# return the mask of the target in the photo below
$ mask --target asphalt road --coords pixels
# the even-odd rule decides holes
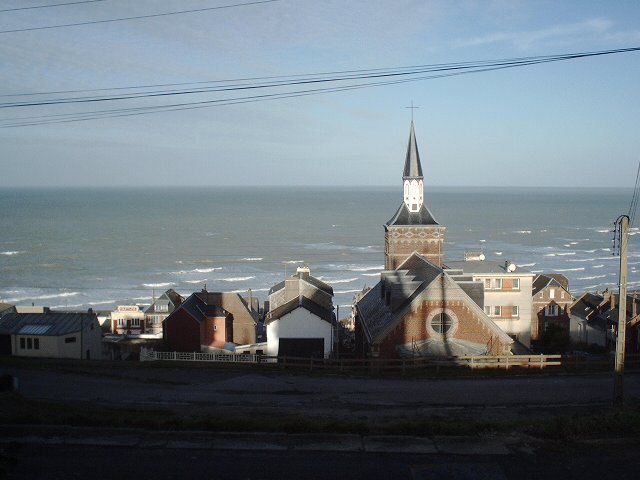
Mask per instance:
[[[0,373],[11,373],[19,379],[19,392],[28,398],[49,400],[100,403],[113,406],[137,405],[176,409],[189,405],[203,409],[233,406],[237,409],[276,411],[302,411],[309,415],[330,416],[334,418],[353,418],[354,412],[363,417],[394,417],[414,414],[429,415],[440,411],[452,416],[458,410],[467,413],[475,409],[484,411],[485,418],[513,416],[524,410],[539,410],[577,406],[587,407],[608,404],[611,400],[613,378],[609,375],[500,377],[496,378],[421,379],[355,378],[295,375],[278,372],[260,374],[220,369],[141,368],[127,363],[108,369],[99,366],[95,369],[53,368],[48,370],[23,366],[0,367]],[[627,374],[625,378],[625,395],[630,404],[640,404],[640,374]]]
[[[635,447],[624,449],[598,446],[576,449],[567,447],[557,451],[495,456],[435,454],[412,455],[328,452],[257,452],[194,450],[105,448],[86,446],[14,445],[6,447],[0,456],[0,466],[6,467],[9,479],[121,479],[125,478],[144,479],[249,479],[253,480],[348,479],[353,480],[412,479],[465,480],[469,479],[522,480],[548,478],[569,480],[636,479],[640,461]]]

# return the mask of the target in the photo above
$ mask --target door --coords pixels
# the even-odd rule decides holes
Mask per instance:
[[[279,341],[278,356],[314,358],[324,358],[324,338],[280,338]]]

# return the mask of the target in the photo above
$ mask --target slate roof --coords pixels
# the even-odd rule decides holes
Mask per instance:
[[[332,296],[333,296],[333,288],[329,285],[306,272],[297,272],[296,274],[292,274],[290,278],[297,278],[306,282],[310,284],[320,290]],[[271,288],[268,293],[270,295],[286,287],[286,281],[287,280],[280,282],[272,287]]]
[[[157,301],[165,300],[173,304],[174,308],[178,308],[185,299],[173,289],[169,289],[156,299],[156,302],[152,303],[145,311],[145,314],[149,314],[156,313],[155,306]],[[156,312],[159,313],[167,313],[166,309],[165,311]]]
[[[423,177],[423,176],[415,133],[414,124],[412,120],[411,124],[410,133],[404,167],[403,178],[410,178]]]
[[[562,288],[568,291],[568,279],[564,275],[558,274],[538,274],[534,279],[532,286],[532,294],[534,295],[540,291],[548,286],[553,286],[557,287]]]
[[[5,335],[10,335],[20,333],[25,335],[27,331],[38,332],[43,332],[36,334],[44,336],[58,336],[70,334],[80,331],[80,325],[87,327],[98,320],[94,313],[67,312],[48,312],[43,314],[35,313],[9,313],[0,317],[0,334]]]
[[[186,311],[196,320],[200,323],[208,317],[216,317],[225,316],[230,313],[234,316],[234,322],[250,322],[257,323],[258,318],[258,313],[249,309],[247,301],[240,295],[236,293],[200,291],[194,293],[181,303],[179,307],[172,313],[182,309]]]
[[[265,323],[268,324],[299,308],[303,308],[320,318],[332,324],[336,322],[335,314],[330,310],[319,305],[310,299],[302,295],[294,299],[281,305],[269,313],[268,317]]]
[[[405,226],[428,225],[439,225],[432,214],[423,202],[422,206],[418,212],[410,212],[406,204],[403,202],[390,220],[386,222],[385,226]]]
[[[524,274],[534,275],[527,269],[522,267],[516,266],[516,269],[512,272],[507,271],[505,262],[492,261],[488,260],[478,261],[468,260],[470,261],[446,261],[445,270],[462,270],[466,274],[488,274],[511,275],[518,276]]]
[[[600,295],[587,292],[580,297],[572,304],[570,308],[571,314],[583,319],[588,320],[588,318],[604,300],[604,297]]]
[[[357,305],[358,310],[366,331],[370,339],[377,339],[397,318],[394,314],[409,304],[415,296],[425,289],[442,274],[443,270],[431,263],[419,254],[414,253],[395,271],[383,271],[379,282],[361,298]]]

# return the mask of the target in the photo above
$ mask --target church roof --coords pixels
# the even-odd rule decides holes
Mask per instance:
[[[410,212],[406,204],[403,202],[400,206],[395,214],[386,224],[388,226],[435,225],[439,225],[429,210],[423,202],[422,206],[418,212]]]
[[[421,177],[423,176],[416,139],[413,120],[411,126],[409,139],[406,156],[403,177]]]
[[[411,306],[414,300],[429,288],[438,279],[442,279],[442,288],[451,291],[456,290],[468,299],[467,307],[473,309],[484,324],[491,331],[506,344],[512,344],[511,338],[505,333],[488,317],[484,313],[480,301],[469,294],[475,295],[475,289],[471,291],[455,281],[446,271],[430,262],[423,256],[415,252],[394,271],[382,271],[380,282],[362,296],[356,305],[364,330],[365,334],[372,343],[382,340],[402,319]]]

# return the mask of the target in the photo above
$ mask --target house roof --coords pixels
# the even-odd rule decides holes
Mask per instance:
[[[587,320],[588,318],[604,300],[604,297],[600,295],[587,292],[573,302],[570,308],[571,314],[583,319]]]
[[[196,321],[201,322],[210,317],[225,316],[230,313],[234,318],[234,323],[257,323],[258,317],[258,312],[250,309],[247,301],[239,293],[221,292],[209,292],[204,290],[192,294],[185,300],[169,315],[168,319],[172,317],[173,313],[183,310],[189,313]]]
[[[308,283],[318,289],[332,296],[333,296],[333,288],[328,284],[314,277],[307,272],[298,272],[294,274],[289,278],[297,278]],[[275,284],[269,291],[269,295],[270,295],[286,287],[286,280]]]
[[[502,276],[517,276],[528,275],[533,276],[534,274],[527,269],[519,266],[518,265],[512,273],[507,270],[508,261],[501,262],[486,260],[481,261],[477,260],[461,261],[446,261],[445,270],[453,270],[462,271],[466,274],[498,274]]]
[[[532,293],[534,295],[544,288],[554,286],[568,291],[568,279],[564,275],[558,274],[538,274],[534,279],[532,286]]]
[[[268,317],[265,323],[270,323],[299,308],[303,308],[318,317],[330,323],[335,323],[336,319],[333,311],[326,308],[318,304],[305,296],[302,295],[281,305],[275,309],[268,313]]]
[[[11,304],[0,302],[0,316],[4,314],[4,313],[8,313],[11,311],[15,311],[15,307]]]
[[[511,344],[512,340],[484,314],[477,299],[470,297],[468,292],[475,293],[475,288],[466,289],[459,284],[442,269],[433,264],[420,254],[414,253],[394,271],[382,271],[380,282],[362,296],[356,305],[366,334],[370,341],[376,341],[382,339],[393,326],[402,320],[405,313],[415,299],[439,278],[446,282],[447,288],[459,289],[469,297],[470,303],[475,305],[476,313],[486,321],[488,327],[506,343]]]
[[[96,313],[65,312],[53,312],[49,311],[44,313],[9,313],[0,317],[0,334],[6,335],[17,334],[29,334],[45,336],[58,336],[70,334],[80,331],[81,326],[86,327],[97,321]]]
[[[410,134],[406,154],[403,178],[422,178],[423,176],[417,144],[415,133],[414,124],[412,120],[410,130]]]
[[[185,299],[173,289],[167,289],[161,296],[157,298],[155,302],[150,305],[145,311],[146,314],[156,313],[155,307],[157,301],[166,301],[172,304],[176,309]],[[157,313],[167,313],[165,311]]]
[[[423,202],[422,206],[418,212],[410,212],[406,204],[403,202],[394,215],[385,225],[386,227],[393,226],[407,226],[430,225],[439,225],[429,210]]]

